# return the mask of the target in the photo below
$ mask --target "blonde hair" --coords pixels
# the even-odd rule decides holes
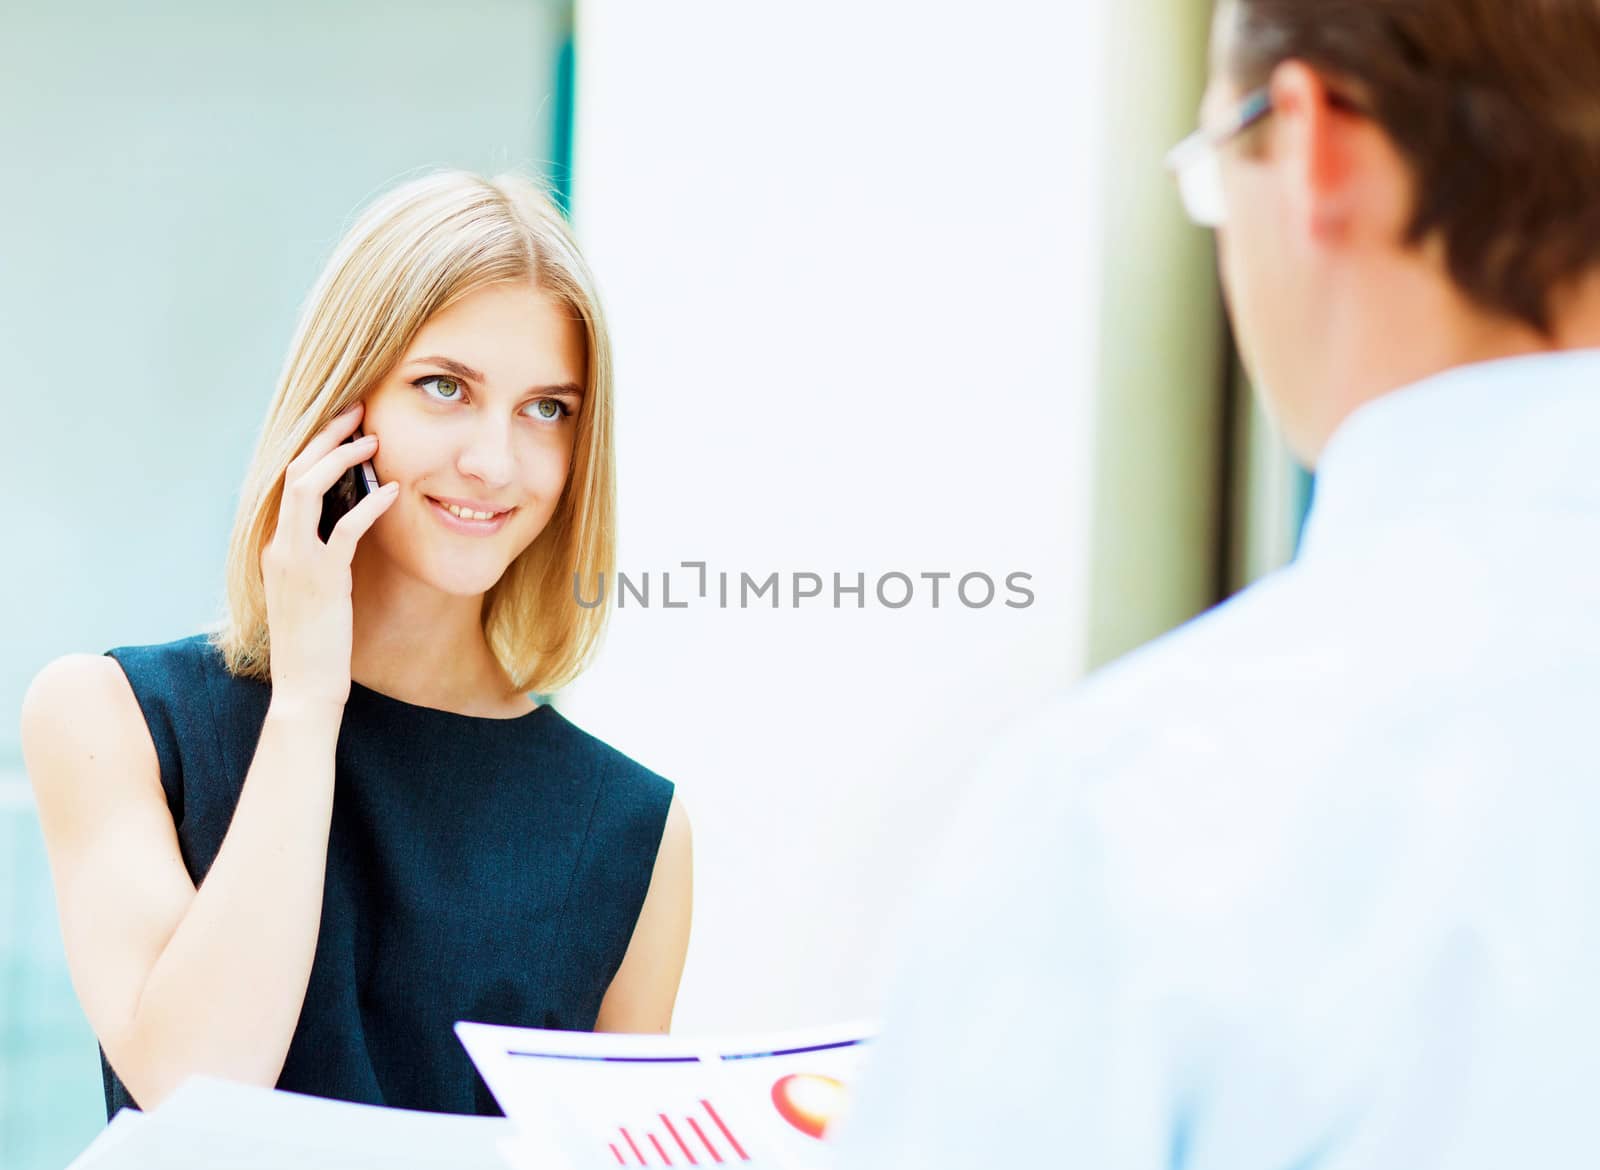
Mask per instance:
[[[261,557],[276,528],[287,465],[338,413],[366,397],[398,363],[427,319],[486,285],[526,281],[564,302],[584,326],[587,354],[586,388],[567,485],[547,526],[485,595],[482,620],[489,646],[517,690],[551,693],[580,674],[597,647],[610,607],[607,601],[588,609],[575,603],[572,581],[609,578],[615,561],[615,478],[612,436],[612,365],[609,339],[593,280],[561,214],[533,182],[517,174],[489,178],[448,170],[405,182],[370,204],[341,240],[305,304],[244,482],[226,561],[226,615],[211,637],[233,675],[269,679],[270,650]]]

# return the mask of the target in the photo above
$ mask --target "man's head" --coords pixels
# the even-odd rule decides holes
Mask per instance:
[[[1596,340],[1585,318],[1600,300],[1600,0],[1221,0],[1214,29],[1212,78],[1202,112],[1203,127],[1225,127],[1243,106],[1257,114],[1248,128],[1216,145],[1222,213],[1219,242],[1224,280],[1245,359],[1297,455],[1311,464],[1341,419],[1364,401],[1430,374],[1466,362]]]

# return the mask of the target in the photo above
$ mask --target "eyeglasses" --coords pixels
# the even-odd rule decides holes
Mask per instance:
[[[1226,211],[1219,152],[1222,147],[1268,116],[1273,110],[1269,89],[1262,86],[1245,97],[1227,122],[1216,128],[1197,130],[1173,148],[1166,157],[1165,165],[1175,176],[1185,211],[1197,225],[1214,228],[1221,226],[1226,217]]]
[[[1220,162],[1220,149],[1273,112],[1269,87],[1263,86],[1245,96],[1227,122],[1217,128],[1197,130],[1169,151],[1164,165],[1175,174],[1184,208],[1191,219],[1200,226],[1215,228],[1226,222],[1226,208]],[[1363,104],[1331,89],[1327,94],[1328,104],[1337,109],[1362,117],[1372,117]]]

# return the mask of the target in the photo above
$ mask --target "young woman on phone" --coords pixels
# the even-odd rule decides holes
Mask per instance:
[[[461,1019],[578,1030],[667,1031],[691,924],[691,835],[671,784],[530,699],[570,682],[592,656],[607,610],[577,604],[572,580],[613,570],[614,491],[610,346],[592,279],[558,212],[524,179],[447,172],[411,181],[377,200],[346,233],[306,304],[244,485],[228,556],[226,620],[210,635],[55,660],[34,681],[23,705],[23,745],[49,852],[70,970],[101,1047],[108,1107],[154,1106],[191,1074],[203,1074],[349,1100],[447,1112],[496,1112],[451,1029]],[[379,483],[319,538],[325,496],[363,463]]]

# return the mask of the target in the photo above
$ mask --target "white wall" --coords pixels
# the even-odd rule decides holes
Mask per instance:
[[[579,7],[575,204],[577,226],[601,281],[618,344],[623,569],[656,574],[651,608],[620,611],[601,662],[562,702],[579,721],[680,783],[696,826],[698,919],[676,1025],[683,1028],[790,1026],[875,1010],[894,930],[965,767],[1000,720],[1079,674],[1085,653],[1086,558],[1101,207],[1095,166],[1102,101],[1100,3],[893,4],[830,0],[778,7],[739,0],[585,0]],[[708,561],[711,572],[855,573],[1031,572],[1035,603],[1025,610],[944,605],[834,610],[830,598],[780,610],[717,608],[715,596],[675,611],[660,608],[659,573],[687,560]],[[692,573],[673,573],[674,600],[688,595]]]

